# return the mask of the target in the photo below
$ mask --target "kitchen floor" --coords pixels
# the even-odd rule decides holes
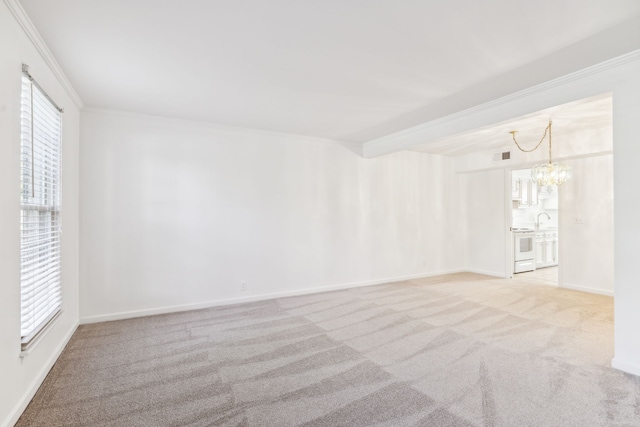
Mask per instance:
[[[522,273],[514,274],[514,278],[525,279],[531,283],[547,285],[556,286],[558,285],[558,267],[556,266],[554,267],[549,267],[538,269],[534,271]]]

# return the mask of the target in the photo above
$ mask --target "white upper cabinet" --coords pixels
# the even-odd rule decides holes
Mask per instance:
[[[513,178],[512,181],[512,199],[518,201],[518,207],[523,208],[534,206],[537,206],[539,202],[537,183],[531,179]]]

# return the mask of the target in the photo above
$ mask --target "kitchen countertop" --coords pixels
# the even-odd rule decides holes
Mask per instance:
[[[529,233],[533,233],[536,231],[533,229],[517,228],[513,228],[512,231],[515,234]]]

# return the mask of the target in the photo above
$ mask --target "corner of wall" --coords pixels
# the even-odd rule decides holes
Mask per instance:
[[[611,364],[612,368],[619,370],[626,373],[634,375],[640,377],[640,365],[637,365],[623,361],[616,357],[613,358]]]
[[[0,423],[0,427],[9,427],[15,425],[24,411],[31,401],[40,387],[53,366],[69,342],[79,325],[79,321],[77,319],[70,329],[66,333],[63,339],[55,349],[49,356],[37,374],[28,386],[23,394],[19,399],[17,404],[4,421]],[[30,357],[28,355],[24,357]]]

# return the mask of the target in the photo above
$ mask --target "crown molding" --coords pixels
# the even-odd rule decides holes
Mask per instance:
[[[76,92],[64,73],[43,39],[28,16],[26,12],[18,0],[4,0],[4,2],[44,60],[75,105],[80,110],[84,109],[84,104]]]
[[[640,60],[640,49],[631,52],[549,81],[530,87],[473,107],[461,110],[455,113],[397,132],[363,143],[363,149],[365,157],[372,157],[410,148],[433,138],[433,130],[448,125],[453,125],[455,121],[519,100],[523,99],[572,82],[636,61]]]

